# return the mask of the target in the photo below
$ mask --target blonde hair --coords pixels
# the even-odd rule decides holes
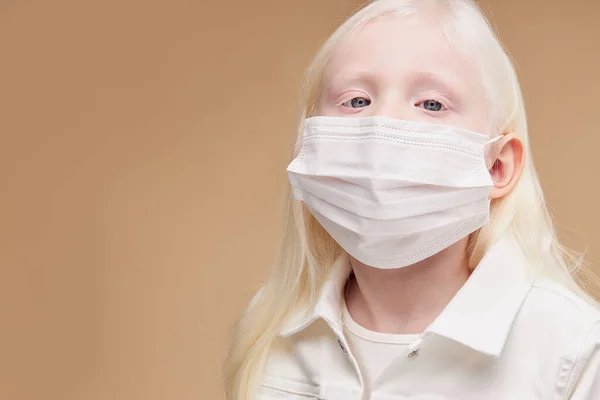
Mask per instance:
[[[543,266],[547,275],[585,296],[575,278],[579,262],[568,254],[558,241],[531,158],[524,104],[516,72],[507,53],[478,7],[470,0],[379,0],[369,3],[346,20],[320,48],[307,71],[302,91],[300,119],[294,155],[299,151],[303,130],[303,120],[315,114],[327,65],[335,50],[343,40],[349,40],[368,22],[388,14],[405,15],[423,13],[442,22],[449,43],[476,54],[486,87],[491,120],[490,135],[496,136],[506,132],[515,132],[523,143],[526,154],[526,163],[519,181],[510,194],[492,202],[490,223],[470,236],[468,250],[469,268],[475,268],[491,243],[507,232],[514,234],[533,266]],[[294,200],[288,185],[286,205],[285,229],[273,272],[248,307],[238,323],[225,366],[225,392],[227,400],[251,400],[254,396],[269,353],[287,317],[301,310],[310,310],[314,305],[329,268],[341,250],[339,246],[312,216],[301,202]]]

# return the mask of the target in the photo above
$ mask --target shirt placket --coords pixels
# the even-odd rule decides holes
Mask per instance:
[[[410,365],[420,356],[422,344],[428,333],[424,333],[407,346],[407,348],[403,353],[393,360],[392,360],[381,374],[373,383],[374,386],[391,379],[398,378],[399,376],[398,372],[405,368],[410,368]]]
[[[361,372],[358,362],[356,358],[351,351],[350,347],[341,327],[331,321],[327,321],[334,333],[337,338],[337,340],[340,350],[353,366],[354,370],[359,382],[359,388],[360,392],[356,400],[369,400],[369,391],[365,387],[364,378]],[[349,400],[345,395],[342,400]]]

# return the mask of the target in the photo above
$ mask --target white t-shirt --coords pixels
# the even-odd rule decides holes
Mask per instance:
[[[364,379],[365,386],[372,387],[372,383],[383,373],[388,365],[394,360],[408,352],[408,346],[419,338],[419,334],[394,334],[382,333],[370,330],[360,325],[352,319],[344,300],[342,309],[343,308],[342,322],[344,327],[344,333],[349,343],[350,348],[358,363]]]

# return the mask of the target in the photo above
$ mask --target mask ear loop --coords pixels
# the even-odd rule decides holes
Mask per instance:
[[[502,133],[496,137],[486,142],[485,145],[492,144],[497,142],[503,138],[506,134],[507,133]]]
[[[490,153],[491,148],[486,146],[493,144],[501,140],[507,133],[503,133],[484,143],[485,152],[485,156],[487,159],[487,156],[491,155],[491,151]],[[495,159],[492,164],[492,169],[496,161]]]

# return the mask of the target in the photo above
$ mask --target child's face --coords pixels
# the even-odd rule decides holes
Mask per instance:
[[[367,24],[352,41],[347,41],[338,48],[326,70],[324,83],[318,107],[318,115],[358,117],[377,115],[409,120],[452,125],[482,133],[489,133],[488,107],[481,75],[474,61],[449,44],[440,25],[430,19],[414,16],[405,17],[387,16]]]

